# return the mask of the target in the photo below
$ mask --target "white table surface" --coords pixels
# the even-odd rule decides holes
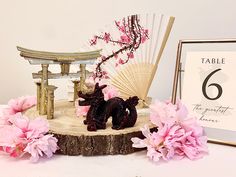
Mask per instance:
[[[55,155],[52,159],[47,160],[41,159],[38,163],[34,164],[27,159],[22,159],[18,160],[10,157],[4,154],[0,153],[0,177],[81,177],[153,177],[209,177],[236,177],[236,147],[235,147],[214,144],[208,143],[209,150],[209,154],[199,160],[193,161],[186,158],[178,161],[174,161],[154,163],[148,160],[146,156],[146,151],[144,151],[127,155],[99,156],[92,157],[74,156]]]

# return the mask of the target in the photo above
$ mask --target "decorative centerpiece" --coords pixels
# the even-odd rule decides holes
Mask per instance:
[[[28,120],[33,122],[39,118],[48,122],[47,127],[36,139],[30,139],[24,144],[14,145],[9,152],[12,154],[20,148],[19,152],[30,153],[34,152],[29,144],[35,142],[40,141],[47,133],[51,134],[50,137],[45,138],[45,143],[50,140],[51,144],[48,144],[47,149],[33,158],[37,160],[39,156],[49,153],[48,157],[57,150],[57,153],[69,155],[83,155],[88,156],[95,155],[126,154],[141,150],[147,146],[149,157],[156,162],[156,158],[170,159],[177,154],[189,156],[188,151],[181,146],[193,145],[197,148],[192,148],[197,155],[206,152],[206,149],[201,150],[197,149],[204,147],[206,138],[202,132],[196,135],[183,122],[177,123],[178,113],[172,117],[176,118],[170,123],[162,122],[162,124],[157,123],[157,120],[150,119],[150,99],[147,95],[155,74],[163,51],[175,18],[162,15],[143,15],[133,15],[114,21],[112,25],[96,34],[83,47],[83,52],[69,53],[60,53],[40,51],[26,49],[21,47],[17,47],[21,55],[33,65],[41,65],[42,70],[33,74],[33,79],[37,79],[36,83],[37,91],[37,99],[36,104],[28,107],[22,111],[22,116],[27,117]],[[54,99],[54,93],[57,87],[49,84],[49,79],[59,79],[64,78],[73,79],[74,91],[74,97],[73,102],[62,100],[58,101]],[[181,140],[176,140],[173,146],[171,137],[160,133],[166,133],[173,131],[165,128],[169,126],[176,130],[176,134],[181,135]],[[51,73],[49,66],[57,64],[61,66],[61,73]],[[72,73],[70,72],[70,65],[79,65],[79,71]],[[15,123],[10,117],[6,122],[14,127]],[[0,148],[6,152],[9,146],[3,146],[0,141]],[[94,69],[93,72],[89,71],[86,65],[92,65]],[[112,90],[117,90],[117,93],[106,91],[107,87]],[[168,110],[156,107],[162,113]],[[186,136],[191,139],[191,142],[187,142]],[[173,147],[178,143],[181,147]],[[164,117],[168,118],[168,111]],[[192,141],[195,137],[196,144]],[[173,108],[175,105],[168,104]],[[93,81],[88,84],[88,80]]]
[[[207,138],[204,133],[203,128],[198,125],[195,117],[189,114],[186,107],[179,101],[175,104],[168,101],[164,102],[159,102],[149,105],[150,100],[147,95],[153,79],[172,26],[175,18],[152,14],[154,15],[132,15],[114,22],[111,31],[105,31],[95,35],[85,47],[88,52],[65,53],[45,52],[26,49],[21,47],[17,47],[21,56],[28,60],[31,65],[41,65],[42,70],[37,73],[33,73],[33,78],[41,80],[36,82],[37,88],[37,98],[25,97],[10,101],[7,108],[3,110],[0,116],[0,151],[4,151],[14,157],[21,157],[26,154],[31,155],[31,161],[35,162],[42,156],[51,157],[54,152],[69,155],[81,155],[88,156],[95,155],[126,154],[147,148],[147,155],[151,160],[155,161],[186,157],[190,159],[196,159],[202,157],[207,151]],[[57,87],[49,84],[49,79],[58,79],[61,78],[73,78],[74,90],[74,102],[63,101],[54,101],[54,92]],[[59,64],[61,68],[61,73],[53,73],[49,71],[49,64]],[[81,68],[75,73],[70,73],[71,64],[78,64]],[[94,72],[89,72],[85,64],[94,64]],[[87,78],[92,78],[92,83],[86,83]],[[3,136],[3,132],[10,136]]]
[[[154,76],[173,23],[174,18],[162,15],[152,15],[132,15],[113,22],[110,31],[104,30],[104,32],[97,34],[82,48],[87,48],[86,52],[66,53],[61,53],[38,51],[17,47],[21,56],[28,60],[31,65],[42,65],[42,70],[37,73],[33,73],[33,78],[42,80],[36,82],[37,88],[37,105],[28,110],[23,113],[31,119],[41,116],[49,120],[49,132],[53,134],[58,139],[59,153],[71,155],[80,155],[126,154],[136,151],[132,146],[131,138],[135,136],[142,137],[140,128],[147,124],[151,130],[156,126],[149,121],[149,112],[147,107],[149,102],[147,94]],[[49,84],[49,79],[58,79],[65,78],[73,79],[74,89],[74,103],[66,101],[54,101],[54,93],[57,87]],[[105,100],[103,90],[108,85],[115,88],[120,92],[118,96]],[[59,64],[61,67],[61,73],[53,73],[49,71],[50,64]],[[94,81],[92,91],[86,85],[86,79],[91,75]],[[70,73],[70,65],[79,63],[80,67],[78,72],[74,73]],[[94,73],[88,72],[85,64],[94,64]],[[84,115],[86,119],[83,116],[77,117],[78,109],[86,110]],[[98,82],[104,82],[107,84],[99,86]],[[136,106],[142,109],[136,110]],[[112,120],[108,119],[112,116]]]

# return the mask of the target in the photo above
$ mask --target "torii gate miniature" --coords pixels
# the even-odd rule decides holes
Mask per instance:
[[[97,58],[101,56],[100,54],[101,50],[90,51],[88,52],[66,53],[59,53],[40,51],[25,49],[27,48],[17,47],[18,51],[20,51],[20,55],[30,62],[31,65],[41,65],[42,70],[37,73],[32,73],[33,79],[41,79],[41,82],[37,82],[37,109],[40,115],[47,115],[48,120],[54,118],[54,91],[57,87],[48,84],[48,79],[69,78],[80,78],[80,80],[73,81],[74,85],[74,102],[77,97],[78,85],[80,91],[85,92],[85,83],[86,75],[91,73],[86,70],[86,64],[93,64]],[[59,64],[61,67],[61,73],[51,73],[48,69],[50,64]],[[76,73],[70,73],[70,64],[80,64],[80,70]]]

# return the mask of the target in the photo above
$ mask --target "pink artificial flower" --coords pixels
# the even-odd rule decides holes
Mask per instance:
[[[124,64],[125,63],[123,59],[120,58],[118,62],[118,64]]]
[[[176,105],[170,104],[164,103],[166,102],[155,101],[154,104],[150,105],[150,118],[151,122],[159,127],[162,127],[164,122],[175,122],[176,120]]]
[[[125,31],[126,26],[124,25],[120,25],[122,24],[123,24],[123,23],[119,21],[115,21],[115,23],[118,28],[118,30],[122,32],[123,33],[125,33],[126,29]],[[123,21],[125,20],[124,18]]]
[[[125,33],[126,29],[127,28],[123,25],[122,24],[119,28],[119,30],[123,33]]]
[[[51,157],[53,152],[55,152],[57,148],[57,139],[53,137],[51,136],[53,135],[45,135],[48,131],[48,125],[45,119],[37,118],[34,120],[29,121],[29,119],[25,117],[22,116],[20,112],[14,117],[12,119],[12,125],[5,125],[4,127],[0,128],[0,144],[1,150],[6,152],[10,154],[10,156],[15,157],[19,157],[23,156],[26,152],[30,153],[32,156],[32,161],[37,161],[39,157],[38,156],[33,150],[34,146],[37,146],[36,149],[41,152],[37,152],[42,156],[42,152],[49,157]]]
[[[26,138],[30,139],[35,138],[41,137],[49,131],[49,125],[47,120],[39,117],[37,117],[37,118],[30,121],[28,125],[28,128],[26,132]]]
[[[25,97],[20,97],[16,99],[12,99],[8,102],[9,110],[8,108],[9,114],[13,114],[11,115],[18,113],[18,112],[22,112],[30,108],[35,105],[37,101],[35,96],[23,96]]]
[[[106,60],[106,56],[102,55],[101,58],[101,60]]]
[[[6,125],[10,125],[11,123],[9,121],[12,116],[19,112],[22,112],[28,109],[36,104],[36,97],[32,96],[26,96],[24,97],[20,97],[16,99],[11,99],[8,103],[8,107],[4,108],[1,110],[0,121],[0,126]]]
[[[119,27],[121,22],[119,21],[117,21],[115,20],[116,27],[117,25]]]
[[[25,141],[20,138],[22,134],[22,131],[18,128],[10,125],[6,125],[0,128],[0,149],[5,152],[9,154],[13,157],[21,157],[24,153],[23,151],[25,147],[24,145]]]
[[[117,59],[118,59],[118,55],[114,52],[113,51],[114,58]]]
[[[151,110],[150,118],[153,124],[157,125],[159,130],[150,134],[149,127],[145,126],[145,127],[141,129],[143,134],[145,137],[144,139],[134,138],[131,139],[133,143],[133,147],[140,148],[147,147],[147,155],[152,161],[157,161],[161,158],[167,161],[174,158],[180,159],[186,156],[190,159],[193,160],[200,158],[208,152],[207,147],[207,138],[204,133],[203,129],[197,122],[195,117],[191,117],[188,113],[187,109],[179,100],[175,106],[169,102],[156,102],[150,106]]]
[[[110,33],[106,33],[106,31],[103,37],[103,39],[107,44],[111,39]]]
[[[134,56],[133,52],[129,52],[131,53],[127,53],[127,55],[129,59],[133,59],[134,57]]]
[[[7,147],[6,150],[6,152],[10,154],[10,156],[15,158],[20,157],[24,155],[24,150],[26,146],[24,143],[20,143],[16,144],[14,148]]]
[[[150,133],[149,127],[146,124],[145,127],[141,129],[143,134],[145,137],[145,139],[133,138],[131,139],[133,143],[133,147],[140,148],[142,148],[147,147],[148,153],[147,151],[147,156],[152,160],[156,162],[159,161],[160,158],[162,158],[165,160],[173,159],[174,153],[173,147],[165,145],[165,139],[168,134],[167,129],[168,128],[163,129],[163,130],[160,134],[159,130],[158,132]]]
[[[79,106],[79,104],[76,108],[76,114],[78,117],[83,116],[85,117],[87,115],[88,109],[89,111],[90,106]]]
[[[122,25],[123,26],[120,26],[119,30],[124,33],[125,33],[126,29],[126,27]]]
[[[145,43],[148,38],[149,33],[148,35],[148,29],[144,29],[146,30],[142,30],[141,43]]]
[[[163,123],[170,122],[176,122],[174,121],[182,122],[186,121],[187,118],[188,120],[188,111],[185,105],[180,102],[182,101],[178,100],[177,101],[175,105],[168,101],[165,102],[155,101],[154,104],[150,105],[150,110],[151,108],[150,115],[150,119],[152,122],[154,124],[160,127],[164,126],[163,125]]]
[[[41,152],[49,157],[56,151],[57,147],[57,139],[49,135],[44,135],[49,131],[49,127],[48,123],[45,119],[41,118],[37,118],[33,120],[29,120],[27,116],[23,116],[21,112],[29,108],[35,104],[35,97],[21,97],[14,100],[9,101],[9,107],[2,110],[0,117],[0,151],[3,151],[7,153],[12,157],[20,157],[29,151],[29,147],[36,142],[44,142],[39,146],[38,152],[41,147]],[[33,154],[32,158],[33,162],[38,160],[37,155]],[[25,148],[28,147],[28,149]],[[39,154],[42,155],[42,153]]]
[[[31,154],[31,159],[30,157],[31,162],[37,162],[39,159],[39,157],[44,155],[44,154],[49,158],[51,158],[53,154],[58,149],[57,144],[57,139],[51,135],[46,135],[38,139],[34,139],[34,140],[27,144],[26,149],[25,147],[24,152],[29,152],[27,153]]]
[[[108,85],[107,87],[103,89],[104,96],[104,100],[106,100],[106,101],[112,98],[119,96],[119,92],[118,91],[115,87]]]
[[[20,142],[18,140],[21,135],[22,135],[22,131],[18,128],[10,125],[6,125],[2,127],[0,127],[0,147],[15,147],[15,143],[16,144]]]
[[[9,111],[9,108],[4,108],[1,110],[0,121],[0,127],[6,125],[10,125],[9,119],[10,119],[12,115]]]
[[[133,142],[132,146],[136,148],[143,148],[149,146],[151,142],[151,133],[149,128],[146,124],[144,127],[145,128],[141,128],[139,129],[143,132],[142,133],[145,137],[144,139],[136,138],[138,137],[131,138],[132,142]]]
[[[145,35],[148,36],[148,32],[149,34],[148,29],[145,29],[143,30]]]
[[[127,43],[127,44],[131,42],[131,40],[127,35],[123,35],[121,36],[120,37],[120,42],[123,43]]]
[[[90,40],[90,45],[92,46],[97,44],[97,36],[94,36],[93,39]]]
[[[109,78],[107,71],[102,71],[102,75],[103,77],[102,78],[106,79],[110,79]]]
[[[49,131],[49,127],[48,122],[44,119],[39,117],[35,119],[31,120],[30,120],[26,117],[21,114],[22,113],[17,113],[17,114],[13,116],[10,120],[10,121],[12,124],[12,126],[17,127],[22,133],[21,137],[23,138],[30,139],[42,137],[43,135]]]
[[[141,43],[145,43],[148,38],[146,36],[142,36],[141,39]]]
[[[91,106],[79,106],[78,101],[79,100],[75,101],[76,115],[76,116],[81,117],[81,116],[86,117],[88,111],[90,107]]]

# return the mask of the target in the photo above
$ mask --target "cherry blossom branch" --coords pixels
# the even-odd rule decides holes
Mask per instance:
[[[134,58],[134,52],[139,48],[140,44],[145,42],[148,38],[148,30],[143,28],[139,23],[140,21],[137,15],[133,15],[126,18],[124,18],[120,21],[115,21],[115,25],[118,30],[119,30],[120,34],[120,39],[113,39],[110,33],[106,32],[98,36],[98,35],[94,36],[94,38],[90,41],[90,45],[96,45],[98,40],[104,41],[108,44],[118,45],[121,48],[115,51],[112,51],[111,55],[105,56],[101,56],[100,60],[97,64],[94,75],[94,78],[98,78],[100,79],[106,77],[106,72],[101,70],[102,65],[109,60],[113,58],[117,59],[120,54],[124,54],[124,53],[128,54],[126,59],[119,58],[118,63],[116,63],[116,67],[119,64],[123,64],[127,63],[130,59]]]

